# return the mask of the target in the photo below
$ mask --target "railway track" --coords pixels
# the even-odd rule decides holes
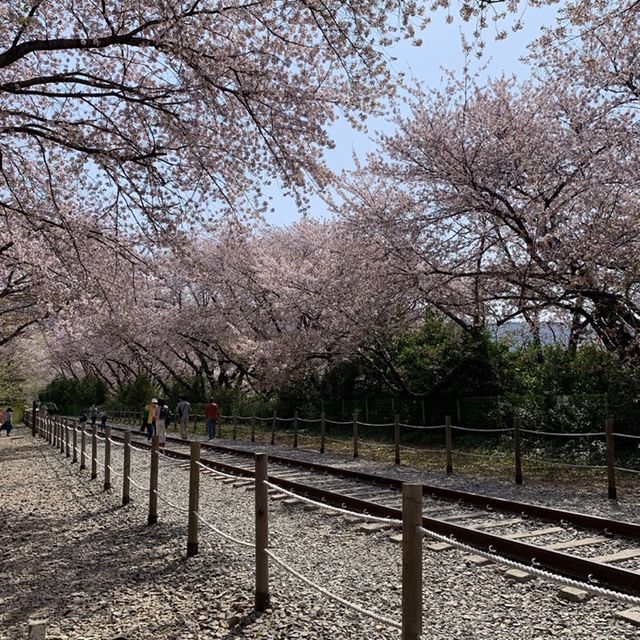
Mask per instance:
[[[640,597],[640,524],[616,520],[429,485],[423,485],[423,527],[476,548],[583,582],[609,588]],[[363,514],[396,520],[401,519],[402,481],[396,478],[339,468],[280,455],[269,455],[269,482],[301,498]],[[261,448],[249,449],[202,442],[201,463],[212,469],[249,480],[254,476],[253,453]],[[186,462],[189,458],[189,442],[169,435],[164,455]],[[130,430],[137,446],[150,448],[143,435],[126,427],[112,425],[112,437],[117,437],[114,432]],[[430,545],[433,550],[446,550],[446,542]],[[371,524],[370,529],[385,529],[384,522],[375,527]],[[297,502],[289,496],[287,501],[293,505]]]

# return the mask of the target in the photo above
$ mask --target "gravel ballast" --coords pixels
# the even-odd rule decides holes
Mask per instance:
[[[17,429],[17,437],[0,437],[0,467],[4,484],[0,504],[0,639],[26,640],[29,618],[47,618],[47,640],[113,640],[246,638],[279,639],[399,639],[400,632],[327,598],[271,562],[270,572],[271,607],[260,615],[253,610],[253,550],[235,544],[203,526],[200,532],[200,554],[186,560],[186,518],[188,471],[161,457],[157,525],[147,526],[147,494],[132,485],[132,503],[120,507],[121,476],[113,474],[111,491],[102,491],[102,468],[96,481],[43,440],[33,438],[27,430]],[[495,640],[564,638],[637,640],[639,628],[614,616],[630,606],[596,597],[580,604],[559,599],[557,586],[537,579],[526,583],[513,583],[496,564],[474,567],[457,551],[424,552],[424,637],[433,640]],[[389,540],[390,532],[366,533],[340,518],[277,501],[270,501],[270,549],[298,572],[337,595],[399,623],[401,613],[401,547]],[[254,535],[254,505],[252,492],[202,474],[200,511],[211,524],[232,536],[251,543]],[[132,478],[143,487],[148,485],[149,453],[136,450],[132,457]],[[122,470],[122,447],[112,447],[114,471]],[[97,459],[102,460],[102,442]],[[161,500],[170,500],[179,510]]]

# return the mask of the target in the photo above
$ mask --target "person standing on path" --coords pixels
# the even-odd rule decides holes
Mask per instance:
[[[0,433],[3,429],[7,431],[7,436],[9,436],[13,428],[13,419],[12,408],[8,407],[5,413],[4,413],[2,425],[0,427]]]
[[[164,400],[160,399],[158,402],[156,409],[156,432],[159,438],[159,446],[164,448],[166,444],[166,428],[170,423],[172,416],[171,412]]]
[[[100,427],[102,432],[104,432],[106,426],[107,418],[108,420],[108,415],[106,411],[101,411],[100,414],[100,420],[101,422]]]
[[[93,427],[96,423],[96,421],[98,414],[97,405],[96,407],[95,402],[91,407],[89,411],[89,413],[91,420],[91,424]]]
[[[180,435],[183,440],[187,439],[187,431],[190,414],[191,405],[182,395],[178,404],[176,408],[176,414],[178,418],[180,430]]]
[[[205,417],[207,425],[208,440],[214,439],[215,435],[217,421],[219,417],[219,409],[217,404],[213,402],[213,398],[209,398],[208,404],[205,407]]]
[[[146,408],[146,417],[145,426],[147,434],[147,440],[151,440],[151,439],[155,432],[156,426],[156,416],[158,409],[158,400],[154,397]]]

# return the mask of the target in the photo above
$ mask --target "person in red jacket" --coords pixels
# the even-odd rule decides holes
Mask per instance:
[[[205,407],[205,416],[207,425],[208,439],[210,440],[215,437],[215,433],[217,421],[219,417],[219,409],[217,404],[213,402],[213,399],[209,398],[208,404]]]

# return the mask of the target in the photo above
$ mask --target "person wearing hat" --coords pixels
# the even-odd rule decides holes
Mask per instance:
[[[156,398],[152,398],[151,403],[148,404],[145,409],[144,422],[146,429],[147,434],[147,438],[149,441],[155,432],[156,416],[158,406],[158,402]]]

